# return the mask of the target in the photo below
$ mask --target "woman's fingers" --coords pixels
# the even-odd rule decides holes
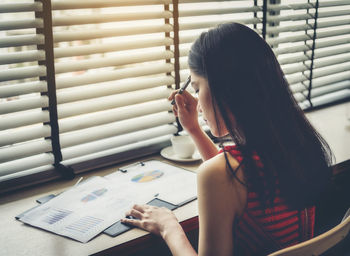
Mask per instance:
[[[127,216],[131,216],[137,219],[141,219],[142,218],[142,214],[144,213],[147,208],[147,205],[139,205],[135,204],[129,211],[124,214]]]
[[[121,221],[121,223],[131,225],[139,228],[143,228],[141,224],[141,221],[137,219],[122,218]]]
[[[178,117],[177,107],[173,106],[173,112],[176,118],[177,117]]]
[[[177,94],[176,96],[175,94],[175,101],[177,106],[180,107],[184,107],[185,103],[184,104],[184,99],[182,95]]]
[[[146,205],[139,205],[135,204],[133,207],[133,209],[134,209],[142,213],[146,212],[144,211],[150,206]]]
[[[122,223],[132,225],[141,228],[145,228],[142,223],[144,222],[141,220],[145,219],[145,215],[144,217],[145,211],[150,207],[147,205],[134,205],[131,210],[127,211],[125,215],[129,217],[130,216],[134,218],[122,218],[121,221]]]
[[[169,101],[173,100],[176,94],[178,93],[179,89],[178,89],[176,90],[175,90],[172,92],[168,98]]]
[[[183,95],[176,95],[175,98],[177,109],[177,114],[181,116],[184,114],[185,114],[186,109],[186,105],[182,96]]]
[[[126,216],[131,216],[137,219],[141,219],[142,217],[142,212],[139,211],[135,209],[132,209],[126,213]]]
[[[161,235],[165,233],[165,231],[169,232],[175,228],[181,227],[176,217],[173,212],[163,207],[158,207],[147,205],[136,205],[126,214],[136,218],[137,219],[129,218],[122,218],[121,221],[122,223],[138,227],[145,230],[157,235]]]
[[[195,97],[190,93],[186,90],[184,90],[181,95],[182,96],[183,96],[185,101],[189,104],[195,102]],[[177,90],[172,91],[172,92],[168,98],[169,101],[171,101],[178,95],[179,89]]]

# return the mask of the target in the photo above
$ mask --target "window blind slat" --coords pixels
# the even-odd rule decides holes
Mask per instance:
[[[15,113],[11,115],[3,116],[1,119],[0,126],[0,130],[4,130],[14,128],[30,125],[40,123],[48,122],[49,120],[49,115],[48,111],[34,110],[34,111],[27,112],[29,111]]]
[[[111,43],[105,43],[97,45],[93,45],[73,46],[62,48],[54,48],[55,58],[57,58],[76,56],[110,52],[115,51],[129,50],[134,49],[151,47],[162,46],[169,46],[173,44],[173,39],[168,37],[164,38],[145,39],[135,40],[131,40],[119,42],[119,41]]]
[[[252,12],[256,12],[261,11],[261,7],[257,6],[254,6],[250,7],[234,7],[228,8],[230,7],[224,8],[214,8],[216,7],[205,9],[185,10],[179,10],[179,17],[189,17],[208,15],[230,14],[237,13]]]
[[[312,3],[288,3],[287,5],[285,4],[268,4],[267,6],[267,10],[270,11],[292,10],[311,9],[315,8],[315,5]],[[346,5],[348,4],[348,0],[344,0],[340,1],[320,1],[319,4],[319,8],[329,7]]]
[[[314,14],[308,13],[310,14],[299,14],[282,16],[278,16],[274,15],[274,16],[268,14],[267,17],[267,21],[270,22],[292,21],[305,20],[310,19],[310,20],[314,19]],[[337,16],[348,15],[350,14],[350,10],[345,10],[347,9],[343,10],[339,10],[335,11],[323,12],[320,11],[318,14],[318,18],[335,17]]]
[[[0,13],[8,13],[23,12],[38,11],[42,11],[42,3],[38,2],[33,2],[35,3],[4,3],[0,4]]]
[[[143,11],[145,12],[115,13],[104,13],[103,15],[99,14],[79,15],[72,17],[65,17],[67,16],[57,17],[53,18],[53,26],[67,26],[74,25],[93,24],[122,21],[138,20],[157,19],[170,19],[172,16],[172,12],[168,11],[161,11],[155,12]]]
[[[65,148],[107,138],[137,131],[141,131],[147,129],[171,123],[175,121],[175,116],[171,113],[163,112],[165,113],[158,113],[130,119],[108,124],[98,126],[77,131],[78,132],[65,133],[61,134],[61,138],[60,142],[62,148]]]
[[[179,39],[179,43],[181,44],[190,43],[194,42],[198,37],[200,34],[200,32],[195,32],[190,35],[183,35],[179,34],[181,35]]]
[[[76,2],[74,1],[67,1],[62,0],[58,1],[54,0],[53,2],[52,0],[52,9],[55,10],[67,10],[72,9],[95,8],[117,7],[130,6],[135,6],[154,5],[158,5],[169,4],[173,1],[169,0],[110,0],[106,1],[94,0],[88,0]]]
[[[337,57],[332,57],[326,56],[329,58],[316,58],[313,65],[314,69],[325,67],[331,67],[332,65],[341,64],[348,62],[350,59],[350,54],[342,54],[341,56]],[[300,72],[302,72],[310,69],[311,62],[306,56],[305,58],[306,63],[302,63],[296,64],[291,67],[282,66],[282,68],[285,74],[290,74]],[[297,63],[298,58],[289,59],[289,60],[293,60],[294,63]],[[300,56],[299,61],[303,61],[303,57],[302,59]]]
[[[317,48],[314,53],[314,59],[316,59],[333,56],[337,55],[341,55],[342,57],[340,58],[344,59],[349,57],[345,54],[349,52],[350,52],[350,46],[345,46],[345,47],[330,49],[319,51]],[[311,51],[307,51],[306,54],[290,57],[284,57],[278,58],[278,62],[282,65],[286,64],[297,63],[301,61],[306,61],[311,59]]]
[[[325,76],[315,77],[317,78],[313,79],[313,88],[315,88],[330,84],[339,82],[347,80],[350,80],[350,72],[346,71],[342,72],[336,73],[329,72],[331,73]]]
[[[303,44],[305,45],[289,46],[284,47],[274,48],[273,50],[276,55],[276,56],[284,54],[300,52],[311,50],[311,46],[307,44]],[[349,44],[350,42],[350,37],[342,37],[344,38],[340,38],[324,41],[322,41],[316,40],[315,46],[316,50],[323,48],[334,46]]]
[[[151,101],[143,103],[106,110],[85,114],[80,115],[76,115],[72,117],[64,118],[59,121],[60,132],[63,133],[95,126],[114,122],[137,117],[151,114],[159,112],[170,111],[172,107],[166,99],[159,100]]]
[[[37,140],[39,141],[34,141],[21,144],[12,145],[4,148],[0,148],[0,163],[3,163],[27,157],[34,155],[43,153],[51,151],[51,141],[49,140]]]
[[[20,99],[9,101],[11,102],[6,102],[0,103],[0,114],[6,114],[16,112],[38,108],[48,107],[48,97],[46,96],[40,96],[36,97],[33,97]]]
[[[301,72],[309,70],[309,66],[306,65],[302,63],[300,63],[291,67],[288,67],[282,66],[282,69],[285,75],[287,75]]]
[[[282,55],[284,54],[297,53],[309,50],[311,50],[311,47],[309,45],[305,44],[302,45],[290,46],[274,48],[272,48],[276,56]]]
[[[20,52],[10,53],[3,53],[1,56],[0,61],[0,65],[7,64],[19,63],[26,62],[37,61],[46,59],[45,58],[45,53],[43,50],[40,50],[36,51],[31,51],[23,52],[25,51]]]
[[[303,91],[308,89],[308,85],[301,83],[296,83],[298,84],[294,84],[290,85],[290,88],[292,92],[296,94],[297,93],[303,92]]]
[[[313,106],[318,107],[316,106],[320,106],[337,101],[350,98],[350,89],[346,89],[346,90],[337,91],[311,99]]]
[[[281,26],[275,27],[267,26],[266,32],[269,33],[273,33],[290,32],[305,31],[303,30],[313,29],[314,25],[314,21],[310,21],[308,24],[304,24],[285,26]],[[328,21],[320,22],[317,23],[317,28],[325,28],[332,27],[336,26],[349,25],[349,18],[345,19],[345,18],[341,20]]]
[[[155,133],[159,137],[163,135],[173,134],[177,132],[177,128],[173,125],[164,125],[155,128],[145,129],[145,130],[113,137],[95,142],[86,143],[86,144],[62,149],[62,155],[64,160],[67,160],[101,151],[106,150],[113,148],[116,148],[134,143],[144,141],[155,137]]]
[[[165,135],[160,135],[159,137],[155,137],[148,139],[142,140],[132,143],[117,147],[112,147],[108,149],[91,153],[89,154],[84,154],[83,156],[77,157],[62,161],[62,164],[67,165],[72,165],[77,164],[95,159],[101,158],[113,155],[120,154],[125,154],[125,152],[128,152],[142,149],[143,148],[147,148],[151,147],[154,152],[161,150],[165,145],[169,145],[169,141],[171,136],[172,136],[172,132],[168,132],[170,133]],[[171,127],[172,129],[177,128]]]
[[[311,58],[310,55],[307,55],[304,54],[300,55],[291,57],[279,58],[278,59],[278,60],[281,66],[282,65],[296,63],[302,62],[308,60],[312,59]]]
[[[224,20],[213,21],[209,21],[193,22],[180,23],[179,26],[180,30],[184,30],[201,29],[211,27],[213,27],[221,23],[226,22],[237,22],[245,24],[256,24],[261,23],[261,20],[257,18],[241,19],[240,20],[231,18],[231,19],[228,18]]]
[[[332,66],[332,65],[341,64],[348,62],[349,62],[350,58],[350,51],[349,53],[340,55],[335,55],[335,57],[331,56],[330,58],[329,56],[321,58],[318,58],[314,60],[314,67],[315,69],[323,67]]]
[[[46,67],[42,65],[43,66],[37,66],[18,68],[14,68],[2,71],[0,71],[0,82],[13,80],[17,80],[27,78],[31,78],[35,77],[44,76],[46,75]]]
[[[299,73],[297,74],[287,75],[285,76],[290,86],[294,84],[309,80],[309,79],[306,75],[306,74]]]
[[[55,43],[62,42],[81,40],[88,40],[100,38],[119,36],[125,36],[142,34],[159,33],[172,32],[172,26],[168,24],[162,25],[141,25],[126,27],[119,27],[108,29],[92,29],[89,31],[83,31],[61,32],[56,32],[53,37]]]
[[[313,78],[317,78],[319,77],[326,76],[337,73],[348,71],[350,70],[350,62],[346,62],[341,64],[328,67],[325,67],[315,68],[313,72]]]
[[[58,77],[56,80],[56,87],[59,89],[77,86],[91,84],[116,80],[134,77],[161,74],[167,73],[173,71],[173,64],[167,63],[162,64],[158,64],[136,67],[126,68],[114,71],[102,71],[97,73],[89,74],[85,74],[77,76],[71,77]]]
[[[326,76],[313,79],[312,87],[313,89],[324,86],[335,84],[344,81],[350,80],[350,76],[349,72],[342,72],[334,74],[333,74]],[[306,81],[305,84],[299,83],[291,84],[291,90],[296,93],[297,92],[302,92],[308,89],[308,81]]]
[[[52,154],[47,153],[45,154],[35,155],[30,157],[19,159],[12,161],[6,163],[0,164],[0,177],[5,176],[11,174],[18,173],[22,171],[25,171],[32,168],[36,168],[51,164],[51,167],[54,162],[54,158]]]
[[[320,68],[314,69],[313,74],[313,81],[314,79],[313,85],[314,87],[316,78],[327,76],[348,71],[350,67],[350,61],[346,63],[340,64],[338,65],[325,68]],[[309,80],[309,71],[307,71],[303,74],[301,73],[289,75],[286,75],[287,81],[291,84],[299,83],[305,81]]]
[[[173,51],[163,51],[157,50],[159,51],[152,51],[145,53],[131,53],[119,54],[112,57],[108,57],[94,58],[86,60],[78,60],[74,62],[69,61],[57,63],[55,66],[55,70],[56,74],[77,71],[81,70],[98,68],[112,66],[119,66],[132,64],[151,61],[160,60],[164,60],[169,59],[174,57]]]
[[[0,21],[0,31],[5,30],[28,29],[26,28],[42,28],[43,26],[43,20],[38,18],[37,19],[23,20],[12,20]]]
[[[328,85],[316,88],[314,88],[311,92],[311,98],[314,98],[325,95],[326,94],[331,93],[335,91],[338,91],[346,89],[350,89],[350,80],[347,80],[336,83],[333,83]],[[308,93],[304,91],[303,93],[305,94]]]
[[[18,143],[32,140],[46,137],[50,136],[51,132],[51,128],[47,125],[43,125],[41,126],[33,127],[29,127],[25,129],[17,130],[10,130],[0,131],[0,147],[4,146]]]
[[[269,44],[273,45],[276,44],[294,42],[298,42],[303,41],[312,40],[312,34],[308,34],[304,35],[297,35],[289,36],[278,38],[269,38],[266,40]],[[317,33],[316,37],[317,39],[322,38],[337,36],[342,35],[347,35],[350,33],[350,29],[348,28],[344,28],[346,29],[341,29],[329,31],[321,32]]]
[[[121,107],[149,101],[167,98],[170,94],[171,90],[165,87],[159,89],[157,88],[132,92],[127,93],[108,96],[101,98],[96,98],[84,101],[63,104],[59,104],[57,108],[59,118],[64,118],[70,116],[92,112],[102,110],[113,108]]]
[[[21,95],[25,94],[41,92],[47,91],[47,85],[46,81],[38,81],[34,82],[31,82],[15,84],[8,85],[4,85],[0,86],[0,98],[12,97]]]
[[[165,85],[174,84],[174,78],[170,76],[165,77],[161,77],[157,76],[159,77],[153,78],[143,79],[139,81],[135,81],[133,80],[124,82],[123,80],[111,83],[79,87],[75,88],[71,88],[68,90],[59,90],[57,93],[57,99],[60,104],[83,100],[111,95],[116,94],[135,91],[145,89],[149,89]]]
[[[4,38],[0,38],[0,47],[12,47],[30,45],[36,45],[43,44],[44,42],[44,36],[39,34],[37,35],[22,35],[12,36],[8,36]]]
[[[302,102],[307,100],[306,96],[303,94],[299,92],[300,93],[294,93],[293,95],[297,102]]]
[[[181,0],[177,1],[181,4],[184,3],[201,3],[212,2],[216,3],[221,2],[221,0],[217,1],[213,0]],[[236,1],[243,1],[241,0],[233,0]],[[244,1],[246,0],[242,0]]]

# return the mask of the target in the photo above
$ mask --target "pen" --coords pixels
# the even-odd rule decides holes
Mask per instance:
[[[187,88],[191,81],[191,76],[188,76],[187,80],[186,81],[180,89],[177,94],[182,94],[185,89]],[[175,103],[175,95],[174,98],[171,103],[173,106]]]
[[[74,186],[75,187],[80,183],[83,178],[84,177],[80,177],[80,178],[76,183]]]

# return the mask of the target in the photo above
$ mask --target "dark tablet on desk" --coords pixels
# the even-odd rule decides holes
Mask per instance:
[[[102,232],[110,236],[115,237],[135,227],[131,226],[129,226],[122,223],[120,222],[122,221],[119,221],[117,222]],[[155,198],[146,204],[159,207],[164,207],[169,209],[172,210],[176,208],[177,208],[177,206],[164,201],[157,198]]]

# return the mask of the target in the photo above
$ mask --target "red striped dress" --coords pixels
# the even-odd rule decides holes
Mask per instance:
[[[235,237],[234,246],[236,251],[235,255],[265,255],[272,252],[304,241],[313,237],[314,233],[315,213],[315,206],[300,210],[296,210],[291,208],[286,204],[284,199],[279,196],[279,191],[277,188],[273,206],[265,209],[259,197],[255,192],[249,192],[248,188],[247,204],[246,208],[242,216],[237,220],[234,237]],[[235,146],[229,146],[224,149],[231,154],[238,162],[242,162],[242,156]],[[262,167],[259,157],[254,156],[258,167]]]

